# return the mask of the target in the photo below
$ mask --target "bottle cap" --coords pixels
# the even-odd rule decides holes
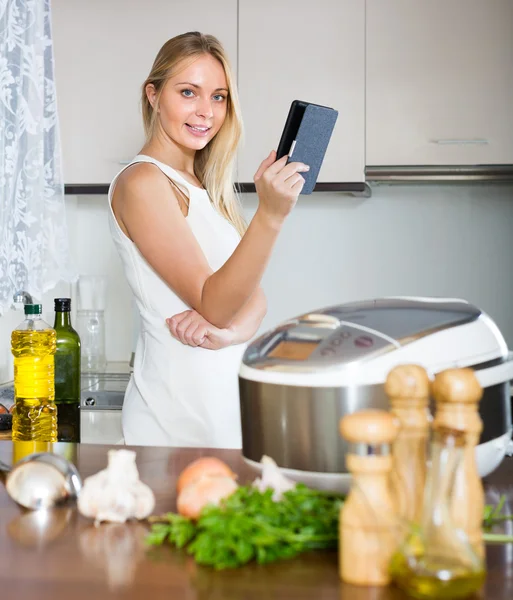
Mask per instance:
[[[432,393],[437,403],[478,403],[483,395],[483,390],[473,369],[469,368],[455,368],[453,369],[447,369],[437,374],[432,385]]]
[[[402,364],[393,368],[388,374],[385,384],[385,391],[391,400],[410,399],[428,399],[430,388],[430,381],[427,372],[421,365],[413,364]]]
[[[38,315],[42,313],[42,305],[40,304],[25,304],[24,307],[24,314],[27,315]]]
[[[71,299],[69,298],[55,298],[54,301],[54,310],[57,312],[69,312],[71,308]]]
[[[398,433],[399,423],[396,417],[387,411],[374,409],[366,409],[344,416],[340,421],[339,427],[340,433],[349,443],[386,444],[393,442]]]

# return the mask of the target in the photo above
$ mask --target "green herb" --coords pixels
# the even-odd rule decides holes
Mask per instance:
[[[249,486],[240,487],[218,507],[207,505],[196,522],[172,513],[151,520],[155,522],[148,536],[147,543],[158,546],[167,541],[179,548],[185,548],[199,564],[211,566],[217,569],[235,568],[253,560],[261,564],[292,557],[306,550],[336,548],[338,543],[338,519],[343,497],[312,490],[299,483],[294,489],[285,493],[279,502],[272,501],[272,489],[261,492]]]
[[[505,502],[506,498],[503,494],[496,506],[490,505],[486,505],[484,511],[483,527],[484,529],[483,538],[485,542],[492,543],[513,543],[513,536],[499,533],[492,533],[491,530],[495,525],[499,525],[509,520],[513,520],[513,515],[502,515],[501,512]]]
[[[496,506],[490,505],[485,505],[484,511],[483,526],[486,529],[491,529],[495,524],[512,517],[506,517],[499,515],[502,509],[506,499],[506,498],[503,494],[500,498],[499,502]]]
[[[336,548],[338,544],[338,524],[340,508],[344,497],[310,489],[299,483],[294,489],[285,493],[279,503],[272,500],[272,490],[261,492],[250,486],[240,487],[218,507],[208,506],[204,508],[199,519],[194,521],[171,512],[160,517],[151,517],[152,527],[145,542],[150,545],[160,545],[167,542],[178,548],[184,548],[198,563],[219,569],[234,568],[255,560],[261,564],[292,557],[307,550]],[[497,506],[486,505],[483,514],[484,541],[490,543],[513,543],[513,536],[492,532],[492,527],[513,519],[513,515],[501,514],[506,498],[502,495]]]

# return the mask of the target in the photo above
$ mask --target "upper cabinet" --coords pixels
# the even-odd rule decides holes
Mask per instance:
[[[239,0],[239,91],[245,128],[245,140],[239,155],[238,182],[251,182],[258,167],[271,150],[277,148],[291,102],[296,99],[329,106],[339,111],[338,119],[318,178],[318,182],[362,182],[364,178],[364,113],[365,105],[364,58],[365,8],[363,0],[318,0],[313,3],[309,0]]]
[[[107,184],[127,161],[137,154],[144,142],[144,137],[140,107],[141,87],[149,73],[156,55],[163,43],[175,35],[189,31],[199,31],[217,36],[223,44],[236,71],[237,37],[237,0],[195,0],[192,7],[190,0],[152,0],[146,3],[121,0],[94,0],[86,2],[82,0],[52,0],[52,14],[58,108],[61,129],[64,177],[67,184]]]
[[[408,0],[366,0],[366,165],[484,165],[513,163],[513,2],[509,0],[434,0],[419,2]]]
[[[237,182],[250,184],[261,161],[277,146],[293,99],[334,107],[340,113],[318,179],[319,183],[362,183],[366,168],[379,167],[513,165],[513,0],[365,0],[194,0],[151,0],[131,2],[124,0],[52,0],[52,12],[57,94],[63,154],[64,177],[67,184],[108,184],[116,174],[142,147],[144,140],[141,112],[141,87],[162,44],[174,35],[195,30],[216,35],[224,45],[237,76],[245,133],[238,155]]]

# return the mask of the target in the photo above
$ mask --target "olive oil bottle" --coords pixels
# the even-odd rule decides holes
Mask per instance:
[[[40,304],[26,304],[25,309],[25,320],[11,333],[11,350],[14,357],[14,384],[15,406],[13,411],[12,440],[17,441],[57,442],[57,409],[55,404],[54,369],[54,356],[56,349],[56,331],[41,318],[42,308]]]
[[[80,443],[80,407],[81,347],[79,335],[72,326],[70,313],[71,309],[71,298],[66,298],[54,298],[55,317],[54,328],[56,332],[55,377],[55,401],[58,408],[58,441]]]

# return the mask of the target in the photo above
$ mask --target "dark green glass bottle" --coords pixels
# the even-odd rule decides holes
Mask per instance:
[[[58,430],[58,441],[80,443],[80,407],[81,373],[80,365],[81,357],[81,347],[79,334],[72,328],[70,315],[71,303],[71,298],[54,298],[55,318],[54,328],[56,332],[55,375],[55,402],[57,406]]]

